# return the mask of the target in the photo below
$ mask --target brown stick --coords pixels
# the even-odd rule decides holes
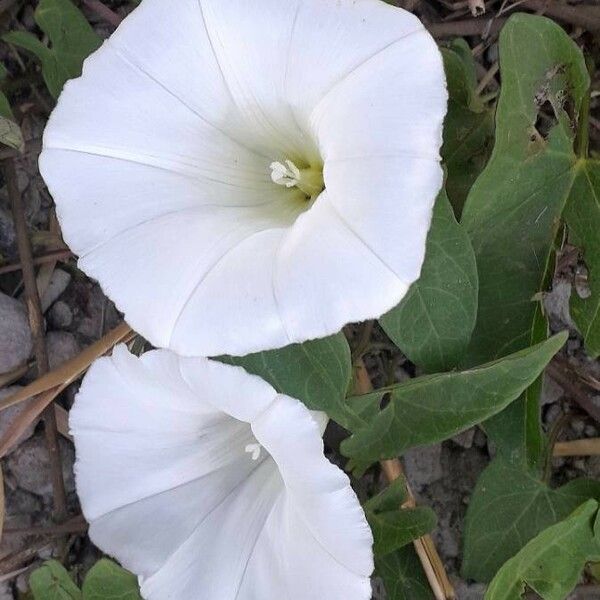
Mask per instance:
[[[440,557],[436,549],[432,538],[428,534],[412,542],[416,551],[436,600],[454,600],[456,596]],[[371,392],[373,388],[366,368],[361,358],[355,360],[355,386],[357,393],[364,394]],[[398,458],[381,461],[382,470],[387,480],[391,482],[400,477],[404,477],[404,470]],[[406,483],[408,495],[408,499],[401,508],[413,507],[417,504],[407,481]]]
[[[33,258],[32,261],[34,265],[39,265],[52,262],[66,260],[72,257],[73,253],[69,250],[56,250]],[[22,266],[20,262],[1,266],[0,267],[0,275],[21,270]]]
[[[574,456],[589,456],[600,455],[600,438],[589,438],[587,439],[583,439],[570,441],[558,442],[553,446],[553,456],[557,457]]]
[[[469,19],[458,21],[451,21],[447,22],[426,24],[426,27],[433,37],[439,38],[469,36],[478,36],[494,34],[499,31],[506,21],[505,17],[495,19]]]
[[[547,372],[550,377],[560,385],[570,398],[571,398],[584,410],[598,422],[600,422],[600,407],[596,404],[588,393],[578,385],[577,379],[560,363],[553,360],[549,364],[547,368]]]
[[[70,519],[61,525],[8,528],[4,528],[3,535],[22,535],[51,536],[64,534],[81,533],[85,532],[87,530],[88,526],[82,515]]]
[[[22,271],[28,315],[34,343],[34,347],[38,376],[45,374],[49,369],[49,365],[44,334],[44,325],[40,300],[37,289],[31,249],[20,193],[18,188],[15,164],[11,159],[4,162],[4,169],[8,193],[11,203],[17,238],[17,243],[22,266]],[[66,496],[62,471],[62,464],[58,442],[58,437],[54,410],[50,405],[43,413],[45,433],[51,471],[55,518],[59,521],[65,520],[66,512]]]
[[[0,400],[0,411],[30,398],[49,391],[61,386],[65,387],[74,381],[85,372],[92,362],[110,350],[118,343],[126,343],[134,335],[130,327],[125,323],[121,323],[102,338],[85,349],[78,355],[19,390],[7,398]]]
[[[116,27],[122,22],[123,18],[111,9],[105,5],[99,0],[83,0],[84,4],[91,10],[104,20],[110,24]]]
[[[591,32],[600,30],[600,16],[597,12],[593,11],[593,7],[581,6],[574,7],[555,0],[526,0],[520,5],[532,11],[538,11],[543,10],[544,14],[567,23],[584,29]]]

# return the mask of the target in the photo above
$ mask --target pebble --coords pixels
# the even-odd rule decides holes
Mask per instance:
[[[49,458],[44,435],[40,432],[22,444],[7,458],[5,463],[8,470],[14,479],[17,486],[21,489],[44,498],[48,504],[52,501],[52,491]],[[74,453],[73,447],[64,440],[59,438],[59,445],[62,459],[63,475],[67,492],[74,491],[74,477],[73,473]]]
[[[457,600],[483,600],[486,589],[486,585],[478,583],[467,583],[463,580],[458,581],[454,580],[453,583],[456,594]]]
[[[0,438],[3,438],[11,426],[13,422],[33,401],[33,399],[29,400],[10,407],[4,410],[0,411]],[[16,447],[28,439],[33,435],[35,428],[35,423],[32,423],[23,433],[13,446],[8,449],[7,454],[13,452]],[[0,389],[0,400],[4,399],[17,392],[23,386],[11,386],[6,388]]]
[[[564,391],[562,387],[557,384],[552,378],[545,374],[543,380],[541,399],[541,404],[542,406],[555,403],[559,401],[564,395]]]
[[[473,427],[454,436],[451,439],[454,443],[461,447],[466,449],[471,448],[473,444],[476,431],[476,428]]]
[[[73,313],[69,305],[65,302],[61,300],[57,300],[50,308],[47,316],[50,325],[56,329],[65,329],[71,326],[73,319]]]
[[[435,445],[412,449],[404,454],[404,465],[407,477],[414,489],[418,491],[427,485],[441,479],[443,475],[443,471],[441,463],[441,456],[442,448],[440,443]]]
[[[82,350],[74,335],[71,333],[63,331],[51,331],[46,336],[46,345],[49,363],[51,370],[55,369],[77,355]]]
[[[26,310],[23,304],[7,295],[0,293],[0,374],[6,373],[25,363],[31,354],[32,346],[32,338]]]
[[[55,269],[52,274],[50,281],[41,299],[42,311],[46,312],[51,305],[59,298],[66,289],[70,282],[72,277],[68,272],[60,269]]]

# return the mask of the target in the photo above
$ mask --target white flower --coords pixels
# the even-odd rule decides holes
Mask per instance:
[[[112,357],[97,360],[86,377],[71,413],[70,423],[77,451],[76,479],[83,511],[90,524],[90,539],[140,577],[142,596],[151,600],[368,600],[371,596],[369,576],[373,568],[371,531],[346,475],[324,457],[321,434],[327,419],[323,413],[311,413],[299,401],[277,393],[269,384],[239,368],[200,358],[182,358],[167,350],[152,351],[137,359],[122,346],[115,349]]]
[[[433,203],[442,182],[439,152],[446,97],[442,60],[435,43],[415,16],[377,0],[145,0],[102,48],[86,61],[82,78],[68,83],[46,130],[40,168],[54,197],[66,241],[80,257],[80,267],[97,280],[124,313],[128,322],[154,344],[188,355],[244,354],[336,333],[346,323],[377,317],[398,303],[420,272]]]

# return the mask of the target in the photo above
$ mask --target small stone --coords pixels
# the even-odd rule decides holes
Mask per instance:
[[[594,479],[600,479],[600,456],[597,455],[589,457],[587,464],[587,475]]]
[[[587,425],[584,430],[584,432],[585,436],[589,438],[598,436],[598,432],[597,428],[592,425]]]
[[[6,459],[6,466],[19,488],[42,497],[51,503],[52,491],[49,458],[44,436],[41,433],[32,437],[24,443]],[[74,451],[71,445],[59,438],[59,445],[61,453],[64,480],[67,492],[74,491],[74,478],[73,473]]]
[[[475,446],[479,448],[483,448],[486,447],[487,443],[487,437],[484,432],[480,429],[476,428],[473,442]]]
[[[478,583],[467,583],[462,580],[458,581],[454,580],[453,583],[457,600],[483,600],[486,589],[486,585]]]
[[[3,582],[0,586],[0,600],[14,600],[14,596],[10,588],[10,584],[7,582]]]
[[[575,434],[576,436],[581,437],[582,436],[585,429],[585,421],[582,419],[576,418],[571,420],[570,426],[572,430]]]
[[[86,286],[81,286],[81,298],[85,297],[87,301],[81,315],[82,317],[78,324],[77,332],[84,337],[95,340],[102,336],[106,331],[116,326],[120,320],[118,313],[113,305],[102,292],[99,286],[86,284]]]
[[[66,289],[70,282],[72,277],[68,272],[60,269],[55,269],[52,274],[50,281],[41,299],[42,311],[46,312],[51,305],[55,302]]]
[[[32,346],[32,338],[26,310],[22,303],[5,294],[0,293],[0,374],[9,372],[25,363],[31,354]]]
[[[48,320],[51,326],[56,329],[65,329],[71,326],[73,319],[73,312],[67,303],[61,300],[57,300],[50,308],[48,314]]]
[[[49,363],[51,370],[55,369],[77,355],[81,349],[74,335],[68,332],[62,331],[51,331],[46,336],[46,345]]]
[[[557,421],[563,414],[563,411],[560,404],[556,403],[549,406],[544,416],[544,420],[546,424],[551,425]]]
[[[15,419],[34,402],[32,398],[26,401],[12,406],[0,411],[0,439],[5,436]],[[20,444],[27,440],[33,435],[35,428],[35,423],[32,423],[23,433],[15,443],[7,450],[6,454],[10,454]],[[0,389],[0,400],[7,398],[21,389],[21,386],[11,386],[6,388]]]
[[[557,402],[564,396],[564,392],[563,388],[556,383],[552,378],[545,374],[543,380],[541,399],[541,406],[552,404]]]
[[[427,485],[432,483],[442,478],[443,474],[441,463],[441,444],[413,449],[404,454],[404,464],[407,477],[416,491],[419,491]]]
[[[475,428],[471,428],[456,435],[451,438],[452,442],[463,448],[467,449],[472,447],[474,440],[476,430]]]

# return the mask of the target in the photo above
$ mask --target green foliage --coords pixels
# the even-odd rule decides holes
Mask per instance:
[[[384,557],[434,529],[437,523],[437,519],[435,514],[429,507],[399,508],[408,498],[405,480],[398,478],[385,489],[366,503],[364,507],[366,515],[374,537],[374,552],[377,557]]]
[[[9,101],[4,93],[0,92],[0,117],[2,117],[13,120],[13,116]],[[8,72],[2,63],[0,63],[0,83],[4,82],[8,76]]]
[[[490,585],[485,596],[485,600],[521,600],[528,586],[545,600],[563,600],[576,585],[586,562],[600,559],[600,535],[598,520],[598,502],[590,500],[565,520],[547,529],[532,540],[513,558],[502,567]]]
[[[11,119],[0,115],[0,143],[15,149],[19,150],[24,147],[24,142],[20,127]]]
[[[466,350],[475,324],[477,308],[477,268],[473,251],[469,238],[455,218],[446,194],[443,190],[436,201],[431,228],[428,236],[426,254],[420,278],[412,286],[400,304],[381,318],[380,323],[388,335],[410,360],[428,372],[447,371],[456,365]]]
[[[91,568],[86,577],[80,591],[68,572],[59,562],[52,560],[46,562],[39,568],[32,572],[30,579],[30,585],[34,600],[142,600],[136,577],[110,560],[102,559]]]
[[[412,447],[435,443],[446,439],[500,411],[521,394],[538,376],[544,367],[565,342],[566,334],[559,334],[542,343],[499,360],[467,371],[425,376],[379,390],[365,396],[351,399],[355,404],[364,401],[370,403],[389,394],[389,404],[372,418],[367,426],[360,429],[341,445],[343,452],[361,464],[395,456]]]
[[[388,600],[433,600],[434,596],[422,568],[417,554],[412,546],[405,546],[392,553],[380,558],[375,557],[376,572],[383,580],[386,590]]]
[[[600,499],[600,482],[582,479],[575,480],[557,489],[552,489],[529,473],[499,457],[488,466],[480,478],[468,508],[464,537],[464,558],[462,568],[464,577],[486,582],[490,581],[503,563],[518,552],[534,537],[570,514],[575,508],[590,498]]]
[[[600,196],[600,162],[592,160],[580,160],[576,169],[576,175],[564,215],[569,229],[569,240],[583,250],[583,257],[587,266],[590,295],[583,299],[573,292],[571,298],[571,314],[579,329],[584,337],[587,351],[594,358],[600,356]]]
[[[458,39],[452,42],[449,47],[442,50],[449,94],[448,110],[444,125],[443,145],[441,153],[447,169],[447,178],[446,187],[449,198],[457,213],[460,214],[470,188],[483,169],[489,157],[493,141],[494,129],[493,110],[489,109],[476,92],[477,82],[474,59],[470,48],[464,40]]]
[[[34,600],[82,600],[82,594],[65,568],[57,561],[53,560],[49,560],[41,567],[32,572],[30,579],[30,585]]]
[[[577,160],[573,148],[575,134],[573,125],[579,113],[589,82],[582,53],[560,26],[546,18],[516,13],[508,20],[500,35],[500,61],[502,85],[496,116],[496,141],[489,163],[472,188],[464,208],[462,223],[470,235],[477,259],[479,275],[479,302],[477,322],[466,361],[471,366],[526,347],[546,337],[546,326],[537,298],[545,286],[553,253],[553,243],[565,204],[572,188]],[[528,396],[515,404],[507,414],[487,424],[486,430],[506,455],[526,457],[531,464],[540,464],[545,447],[540,431],[538,394],[534,389]],[[553,111],[555,121],[548,126],[538,119],[542,108]]]
[[[51,46],[47,46],[31,33],[23,31],[13,31],[4,35],[3,39],[32,53],[41,61],[43,77],[52,96],[58,97],[66,81],[81,74],[82,65],[85,58],[101,45],[101,40],[81,13],[70,0],[41,0],[34,14],[36,22],[42,31],[48,36]]]
[[[82,586],[83,600],[142,600],[139,589],[136,577],[110,560],[102,559],[95,564],[90,570],[87,575]]]
[[[302,344],[294,344],[281,349],[256,353],[241,357],[226,356],[218,358],[223,362],[244,367],[249,372],[259,376],[266,380],[279,392],[301,400],[312,410],[322,410],[339,423],[349,428],[362,423],[352,412],[344,401],[352,373],[350,349],[344,336],[340,333],[334,336],[306,342]]]

